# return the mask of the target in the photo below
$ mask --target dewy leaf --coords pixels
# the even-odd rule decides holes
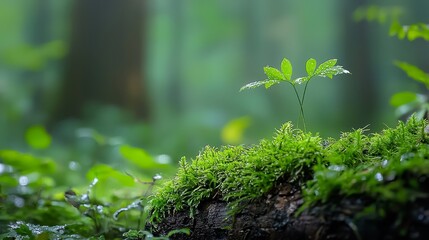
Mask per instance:
[[[144,169],[159,168],[166,165],[157,163],[146,151],[140,148],[133,147],[126,145],[122,145],[119,149],[120,153],[125,159],[134,164]]]
[[[311,58],[307,60],[306,65],[306,69],[308,76],[313,76],[313,74],[316,68],[317,63],[315,59]]]
[[[285,76],[277,69],[272,67],[266,66],[265,68],[264,66],[264,71],[269,80],[285,80]]]
[[[398,107],[402,105],[407,104],[416,100],[417,98],[417,94],[412,92],[400,92],[393,95],[390,101],[390,104],[395,107]]]
[[[396,60],[395,65],[401,69],[411,78],[417,81],[424,83],[429,90],[429,75],[419,68],[413,65],[407,63],[405,62],[397,61]]]
[[[265,87],[267,89],[276,84],[280,83],[280,81],[276,80],[268,80],[267,82],[266,80]]]
[[[330,68],[332,68],[337,63],[337,59],[331,59],[326,61],[321,64],[320,64],[315,73],[315,75],[319,75],[324,73],[324,72]]]
[[[99,181],[103,182],[109,179],[114,179],[121,183],[122,184],[128,186],[133,186],[135,182],[134,182],[133,178],[131,178],[127,175],[115,169],[108,165],[104,164],[98,164],[94,166],[87,172],[86,177],[88,178],[87,179],[93,181],[96,177]]]
[[[266,89],[267,88],[271,87],[272,85],[280,83],[280,81],[276,80],[266,80],[262,81],[258,81],[247,84],[239,89],[242,91],[247,89],[251,89],[264,85]]]
[[[281,63],[281,70],[283,74],[287,80],[290,80],[292,75],[292,69],[293,71],[291,63],[288,59],[284,58]]]
[[[307,77],[300,77],[302,78],[298,78],[292,81],[292,84],[301,84],[307,81],[308,81],[309,78]]]
[[[25,136],[25,138],[27,142],[32,148],[37,149],[44,149],[48,147],[51,143],[51,137],[47,132],[43,126],[39,125],[35,125],[27,129]]]
[[[337,65],[327,69],[322,72],[318,74],[318,76],[323,77],[328,77],[332,79],[332,78],[334,75],[345,74],[350,74],[350,72],[342,67]]]

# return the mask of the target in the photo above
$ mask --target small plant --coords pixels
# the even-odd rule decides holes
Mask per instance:
[[[306,124],[304,110],[304,102],[308,84],[313,77],[328,77],[332,79],[333,76],[350,72],[342,67],[343,66],[336,65],[338,59],[331,59],[324,62],[317,67],[317,63],[315,59],[311,58],[307,60],[306,64],[306,68],[307,76],[298,78],[292,79],[292,70],[293,70],[291,62],[286,58],[284,58],[281,63],[281,70],[268,66],[264,67],[264,71],[268,79],[262,81],[258,81],[250,83],[242,87],[240,91],[247,89],[257,88],[255,87],[263,86],[267,89],[274,85],[282,82],[286,82],[290,84],[293,88],[300,106],[300,110],[299,121],[302,121],[303,127],[306,131]],[[298,92],[296,85],[305,84],[304,89],[301,95]]]

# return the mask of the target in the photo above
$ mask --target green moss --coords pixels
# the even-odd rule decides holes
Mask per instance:
[[[418,121],[413,118],[406,123],[400,122],[396,128],[385,129],[382,133],[364,137],[358,131],[348,134],[327,148],[327,164],[315,166],[314,180],[308,181],[305,191],[305,203],[304,208],[313,205],[343,198],[360,196],[377,203],[402,204],[427,195],[421,183],[427,183],[426,178],[429,173],[429,140],[428,135],[425,131],[427,121]],[[345,145],[350,142],[350,149]]]
[[[324,141],[317,135],[294,129],[290,123],[284,124],[276,133],[272,140],[263,140],[258,144],[250,147],[238,146],[230,146],[219,149],[207,147],[195,158],[188,162],[184,157],[180,163],[180,167],[175,178],[165,183],[150,200],[152,211],[152,221],[156,222],[174,212],[185,210],[190,210],[190,216],[194,216],[195,212],[201,201],[217,197],[228,202],[231,213],[236,213],[246,203],[267,193],[280,180],[295,184],[303,188],[305,203],[301,210],[316,204],[357,195],[363,195],[372,199],[402,203],[424,196],[420,189],[419,176],[429,174],[429,152],[428,137],[424,130],[427,123],[413,118],[406,123],[400,122],[396,128],[389,128],[378,134],[364,135],[364,129],[342,134],[339,140],[329,139]]]

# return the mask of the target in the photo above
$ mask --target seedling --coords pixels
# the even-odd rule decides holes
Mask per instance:
[[[303,127],[306,131],[306,124],[304,110],[304,102],[308,84],[313,77],[328,77],[332,79],[333,76],[346,73],[349,74],[350,72],[342,67],[343,66],[336,65],[338,59],[331,59],[324,62],[317,67],[317,63],[315,59],[311,58],[307,60],[306,64],[306,68],[307,76],[292,79],[292,70],[293,70],[291,62],[288,59],[284,58],[281,63],[281,70],[268,66],[264,67],[264,71],[267,77],[267,79],[250,83],[242,87],[240,91],[247,89],[257,88],[255,87],[263,86],[267,89],[274,85],[279,83],[286,82],[290,84],[293,88],[297,99],[300,106],[300,110],[299,121],[302,121]],[[296,87],[297,83],[299,85],[304,84],[304,90],[300,96]]]

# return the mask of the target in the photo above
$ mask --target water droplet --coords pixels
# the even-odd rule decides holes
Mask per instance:
[[[343,171],[345,168],[345,166],[341,165],[332,165],[327,168],[334,171]]]
[[[80,164],[78,163],[79,162],[71,161],[68,166],[70,170],[76,171],[77,170],[80,168]]]
[[[89,202],[89,195],[87,194],[83,194],[81,197],[81,201],[84,202]]]
[[[383,182],[383,175],[380,173],[376,173],[375,177],[377,181],[381,182],[382,180]]]
[[[381,167],[386,167],[389,163],[390,162],[386,159],[384,159],[381,164],[383,166]]]
[[[409,159],[414,157],[416,155],[413,153],[405,153],[401,155],[400,160],[402,162]]]
[[[19,178],[19,183],[21,186],[25,186],[28,185],[29,181],[28,177],[26,176],[22,176],[20,177]]]
[[[156,156],[155,159],[158,163],[163,164],[167,164],[171,163],[171,157],[169,155],[165,154],[163,154]]]
[[[104,210],[103,206],[99,205],[97,205],[96,210],[97,208],[97,212],[101,214],[102,212],[103,214],[103,208]]]
[[[98,178],[94,178],[90,186],[88,187],[92,187],[98,182]]]
[[[162,179],[162,176],[159,174],[155,174],[157,175],[153,176],[153,179],[154,181]]]
[[[14,197],[13,202],[16,207],[20,208],[24,207],[25,202],[23,198],[19,197]]]

